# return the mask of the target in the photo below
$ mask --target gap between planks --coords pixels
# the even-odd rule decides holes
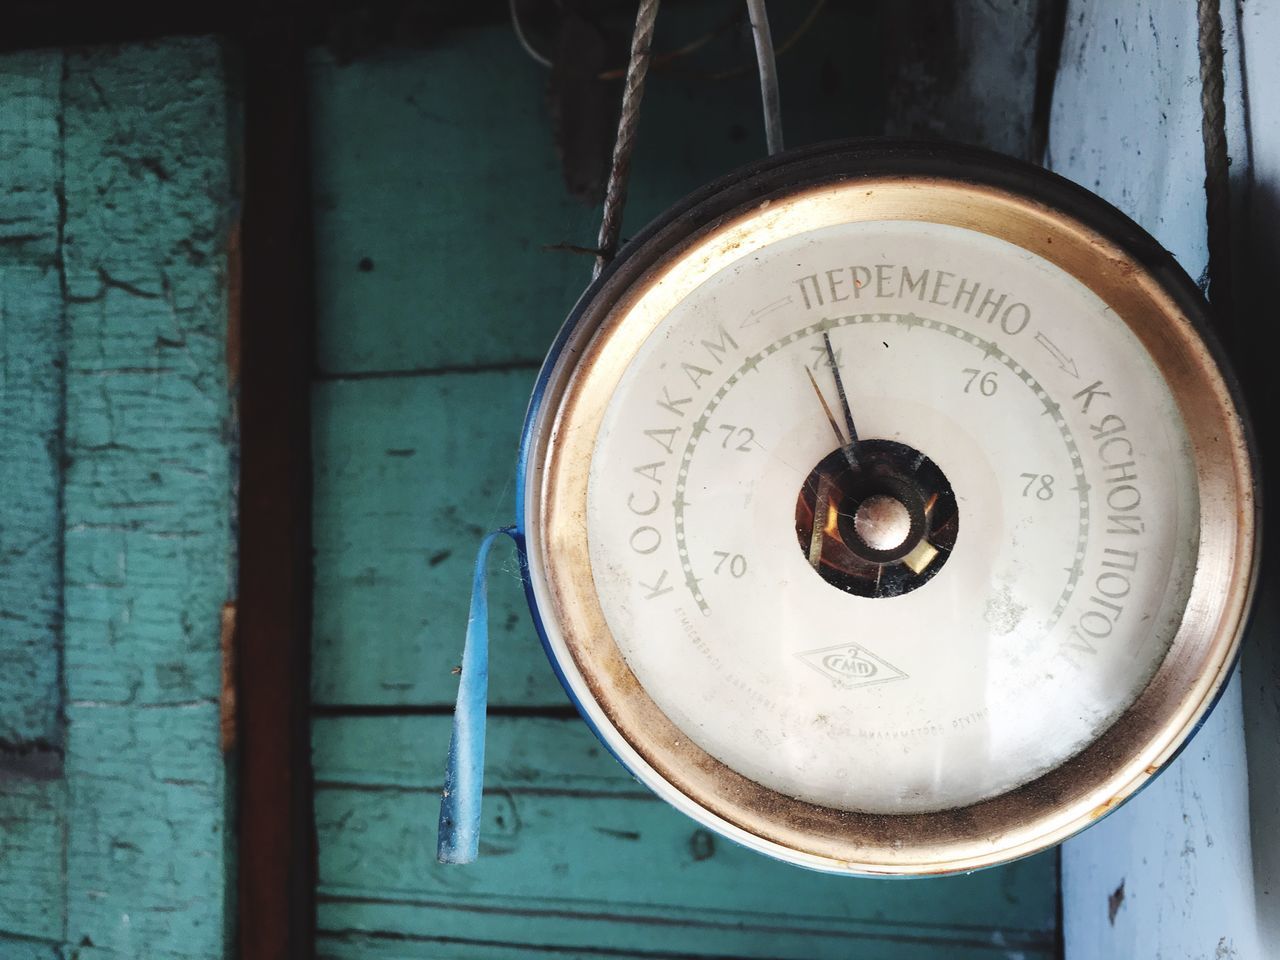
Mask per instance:
[[[478,364],[456,364],[417,368],[338,371],[316,370],[313,375],[314,382],[348,382],[370,380],[428,378],[452,375],[535,371],[541,368],[544,358],[537,358]]]
[[[343,888],[322,883],[316,900],[321,904],[364,903],[394,907],[409,906],[481,913],[499,913],[528,916],[561,916],[567,919],[649,923],[668,926],[700,926],[738,930],[745,924],[763,929],[795,929],[806,933],[820,928],[811,925],[853,924],[895,930],[918,930],[933,931],[940,935],[955,933],[989,935],[993,929],[988,923],[936,922],[918,919],[898,920],[888,916],[846,917],[791,911],[746,910],[702,905],[684,908],[662,903],[666,915],[654,916],[652,902],[582,897],[518,897],[523,906],[514,906],[511,894],[468,891],[436,899],[414,895],[388,896],[336,892]],[[1018,941],[995,944],[988,940],[973,941],[979,946],[1015,949],[1021,946],[1039,950],[1050,945],[1052,938],[1047,931],[1032,927],[1006,926],[998,927],[1001,935],[1018,937]],[[870,882],[879,883],[883,878],[858,877],[849,879],[855,884]],[[591,906],[594,910],[583,912],[582,906]]]
[[[1052,948],[1053,936],[1033,931],[1001,931],[1001,940],[993,940],[985,928],[974,929],[977,937],[945,936],[944,930],[960,931],[956,928],[940,928],[937,935],[904,933],[890,929],[880,930],[827,929],[778,924],[711,921],[650,915],[634,915],[609,912],[591,913],[510,907],[464,905],[453,902],[389,900],[319,894],[317,903],[381,904],[528,917],[554,917],[570,920],[633,924],[646,927],[701,928],[711,930],[802,936],[808,938],[838,938],[842,941],[858,940],[898,945],[987,950],[1006,957],[1019,950],[1045,951]],[[330,930],[320,926],[317,935],[335,937],[357,933],[369,937],[421,943],[461,943],[490,946],[515,946],[536,952],[570,952],[584,948],[563,944],[536,944],[442,936],[438,937],[398,931]],[[737,954],[650,952],[592,946],[592,954],[703,960],[723,956],[727,958]]]

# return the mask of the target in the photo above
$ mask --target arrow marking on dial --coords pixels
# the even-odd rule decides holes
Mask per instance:
[[[1035,341],[1051,355],[1061,370],[1078,379],[1079,375],[1075,361],[1059,348],[1042,332],[1036,332]]]
[[[757,324],[766,315],[792,303],[793,299],[791,295],[787,295],[754,310],[749,311],[747,317],[741,322],[741,328],[745,328]]]

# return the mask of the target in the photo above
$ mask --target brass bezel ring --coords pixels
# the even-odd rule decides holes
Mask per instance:
[[[573,698],[609,748],[649,787],[690,816],[755,850],[818,870],[866,875],[921,875],[971,871],[1043,850],[1084,828],[1134,794],[1176,755],[1217,700],[1236,659],[1256,575],[1259,523],[1251,440],[1234,385],[1207,329],[1207,308],[1191,282],[1155,242],[1106,203],[1050,174],[985,152],[931,145],[850,143],[773,160],[704,192],[647,230],[583,297],[543,375],[527,427],[522,493],[529,593],[550,654]],[[1199,486],[1200,547],[1187,606],[1166,658],[1132,706],[1082,752],[1023,787],[963,808],[927,814],[864,814],[815,805],[783,795],[743,777],[696,746],[665,716],[633,675],[610,633],[595,590],[586,535],[587,476],[604,411],[623,373],[645,340],[684,296],[729,264],[781,239],[842,222],[919,220],[968,228],[1011,242],[1055,264],[1097,294],[1138,337],[1169,384],[1187,427]]]

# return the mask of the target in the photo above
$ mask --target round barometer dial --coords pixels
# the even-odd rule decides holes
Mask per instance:
[[[1201,325],[1205,304],[1165,252],[1104,202],[1046,173],[969,150],[866,144],[829,147],[771,161],[695,197],[647,230],[580,302],[544,372],[527,428],[522,495],[530,594],[551,655],[572,695],[611,750],[656,792],[692,816],[752,848],[815,868],[858,873],[933,873],[972,869],[1044,848],[1109,811],[1168,761],[1212,703],[1232,665],[1254,571],[1254,490],[1246,429]]]

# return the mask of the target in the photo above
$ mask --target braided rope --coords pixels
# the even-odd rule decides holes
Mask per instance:
[[[597,246],[598,250],[592,278],[599,275],[616,254],[620,235],[640,107],[650,60],[654,26],[659,4],[658,0],[640,0],[627,70],[617,133],[612,158]]]
[[[1209,296],[1214,309],[1216,325],[1225,343],[1230,341],[1234,323],[1231,306],[1232,297],[1229,159],[1226,135],[1226,117],[1224,83],[1223,29],[1218,0],[1198,0],[1198,46],[1200,70],[1202,118],[1202,137],[1204,146]]]

